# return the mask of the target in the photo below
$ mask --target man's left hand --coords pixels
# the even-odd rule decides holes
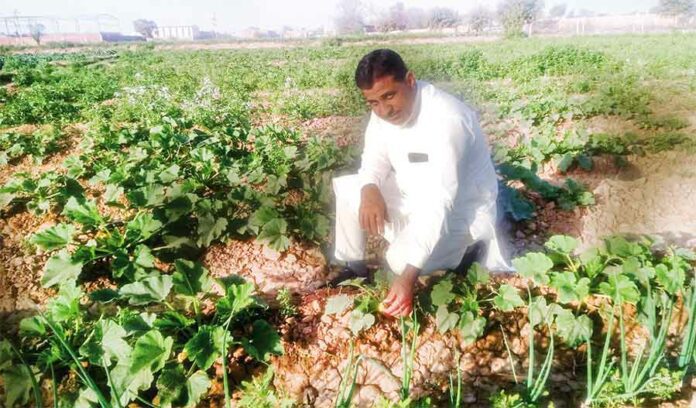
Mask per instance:
[[[382,304],[384,308],[383,313],[390,316],[397,317],[404,317],[409,315],[413,309],[413,301],[415,285],[420,270],[408,264],[403,273],[394,280],[389,291]]]

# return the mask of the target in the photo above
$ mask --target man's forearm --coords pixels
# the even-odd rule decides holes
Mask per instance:
[[[401,275],[401,279],[402,279],[411,283],[411,284],[415,284],[416,281],[419,275],[421,270],[418,268],[409,264],[407,264],[404,270]]]

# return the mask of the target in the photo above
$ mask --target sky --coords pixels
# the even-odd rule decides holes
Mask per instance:
[[[154,20],[159,26],[176,25],[197,25],[203,30],[215,30],[221,32],[235,33],[252,26],[268,29],[279,29],[284,26],[311,28],[330,27],[336,12],[336,6],[339,0],[122,0],[0,0],[0,16],[40,16],[73,17],[104,13],[112,15],[117,18],[120,31],[124,33],[133,32],[132,21],[139,18]],[[559,3],[566,3],[569,10],[585,9],[603,13],[613,14],[648,10],[657,4],[657,0],[546,0],[546,7]],[[497,1],[469,0],[401,0],[406,7],[418,7],[426,9],[436,6],[453,8],[463,13],[481,5],[494,9]],[[368,10],[378,10],[387,8],[397,1],[362,0]]]

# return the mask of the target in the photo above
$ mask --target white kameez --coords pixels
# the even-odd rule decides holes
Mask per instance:
[[[392,125],[372,113],[366,131],[361,167],[357,175],[338,177],[332,181],[336,197],[336,237],[335,258],[341,261],[363,260],[365,256],[365,233],[359,225],[358,214],[361,187],[371,183],[378,186],[386,203],[390,222],[386,223],[384,237],[391,243],[385,258],[393,272],[400,274],[408,264],[421,269],[424,275],[436,270],[455,268],[460,262],[468,246],[479,240],[487,243],[488,250],[482,263],[491,271],[508,271],[512,269],[502,255],[495,230],[497,186],[497,177],[491,160],[490,153],[475,112],[463,102],[425,82],[418,81],[416,101],[412,115],[404,126]]]

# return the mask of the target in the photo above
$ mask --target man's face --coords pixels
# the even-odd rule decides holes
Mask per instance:
[[[403,81],[397,81],[390,75],[375,79],[373,86],[369,89],[360,89],[368,104],[376,115],[382,119],[394,125],[403,125],[409,118],[414,108],[416,93],[416,81],[414,75],[409,71]]]

